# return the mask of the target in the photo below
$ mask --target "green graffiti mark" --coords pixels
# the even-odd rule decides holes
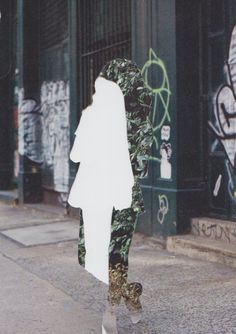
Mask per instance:
[[[163,194],[158,196],[159,200],[159,209],[157,215],[157,219],[160,224],[164,224],[163,223],[165,219],[165,215],[166,216],[169,210],[169,204],[168,199],[166,195]]]
[[[165,122],[171,123],[171,118],[169,109],[171,92],[170,87],[168,75],[165,64],[164,64],[163,60],[158,57],[151,47],[149,50],[149,58],[142,68],[142,72],[146,86],[150,89],[154,96],[154,103],[153,107],[152,120],[154,132],[154,144],[157,151],[159,149],[159,145],[157,136],[158,132]],[[160,83],[157,87],[153,87],[152,83],[149,82],[149,79],[154,71],[157,71],[157,77]],[[151,156],[150,159],[156,161],[160,162],[159,158]],[[158,114],[157,105],[158,101],[160,101],[160,109]]]

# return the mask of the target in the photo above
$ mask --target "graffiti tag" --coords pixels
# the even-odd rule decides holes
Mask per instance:
[[[54,186],[54,190],[63,193],[67,193],[69,186],[69,152],[70,148],[69,133],[69,83],[63,81],[51,82],[43,82],[41,89],[41,104],[43,120],[43,146],[44,162],[47,167],[53,170]]]
[[[169,204],[168,199],[166,195],[159,195],[159,209],[157,215],[157,219],[160,224],[163,224],[165,217],[169,210]]]
[[[144,65],[142,69],[142,73],[144,77],[144,80],[146,85],[154,95],[154,102],[152,118],[152,124],[154,124],[153,131],[154,129],[154,144],[157,152],[159,148],[159,145],[157,136],[158,132],[166,122],[169,123],[171,122],[171,118],[169,109],[170,103],[170,95],[171,97],[170,85],[167,70],[165,64],[162,59],[158,57],[152,48],[150,48],[149,53],[149,59]],[[154,71],[157,71],[157,77],[161,79],[159,83],[155,86],[150,82],[149,78]],[[155,156],[150,157],[151,160],[160,162],[160,159]],[[158,103],[160,108],[158,113]]]
[[[236,25],[232,32],[230,44],[229,48],[228,59],[226,63],[224,68],[226,83],[220,86],[217,92],[214,97],[213,104],[213,120],[208,122],[210,128],[224,149],[226,157],[226,165],[229,179],[228,186],[229,193],[231,197],[234,201],[236,200],[234,194],[236,187],[235,181],[236,171]],[[214,142],[213,149],[216,145]]]

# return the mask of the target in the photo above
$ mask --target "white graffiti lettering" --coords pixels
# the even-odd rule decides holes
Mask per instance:
[[[43,146],[44,162],[46,166],[52,169],[54,181],[54,190],[63,193],[67,193],[69,185],[69,152],[70,148],[69,133],[69,83],[63,81],[51,82],[44,82],[41,87],[41,104],[43,119]]]
[[[42,119],[40,109],[40,105],[34,100],[29,99],[23,100],[23,93],[22,89],[20,93],[19,104],[19,127],[18,131],[19,141],[19,154],[24,155],[29,159],[34,162],[42,164],[43,158],[42,141],[41,143],[42,135]]]
[[[214,189],[213,194],[215,197],[218,196],[219,191],[221,184],[222,179],[222,175],[220,174],[218,177],[216,182],[215,185]]]
[[[236,25],[232,32],[230,45],[229,49],[228,60],[224,67],[225,77],[226,83],[220,86],[214,98],[214,108],[213,119],[208,122],[209,126],[222,145],[225,151],[226,157],[228,176],[229,174],[229,189],[231,198],[234,198],[231,193],[235,191],[235,185],[231,183],[233,179],[232,175],[235,174],[236,166]],[[218,186],[217,183],[213,192],[215,197],[217,192]],[[216,148],[215,142],[211,148]]]

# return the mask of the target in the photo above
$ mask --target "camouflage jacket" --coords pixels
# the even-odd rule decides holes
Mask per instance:
[[[127,122],[127,130],[130,158],[132,165],[133,173],[135,177],[135,183],[133,187],[133,199],[131,207],[137,214],[145,211],[142,193],[139,183],[139,178],[143,178],[147,175],[148,161],[153,140],[153,129],[149,117],[151,110],[151,92],[145,85],[141,72],[137,65],[133,62],[124,58],[116,58],[105,65],[102,69],[99,75],[109,80],[116,82],[120,87],[124,96]]]
[[[135,178],[135,183],[133,187],[132,198],[132,204],[131,206],[137,214],[141,213],[145,211],[143,197],[141,189],[139,182],[139,178],[147,177],[148,169],[148,160],[150,152],[150,148],[153,140],[153,130],[148,116],[144,120],[140,120],[137,116],[134,119],[132,113],[127,113],[128,135],[128,140],[130,157],[134,176]]]

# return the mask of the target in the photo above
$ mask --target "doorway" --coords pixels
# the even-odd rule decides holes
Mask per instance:
[[[236,106],[236,45],[236,30],[234,30],[235,22],[232,20],[235,15],[235,6],[232,1],[213,0],[208,0],[202,8],[204,28],[202,31],[203,35],[202,60],[203,58],[203,86],[205,91],[206,103],[206,111],[208,115],[208,134],[207,138],[208,142],[207,155],[208,195],[208,208],[209,216],[232,220],[236,219]]]

